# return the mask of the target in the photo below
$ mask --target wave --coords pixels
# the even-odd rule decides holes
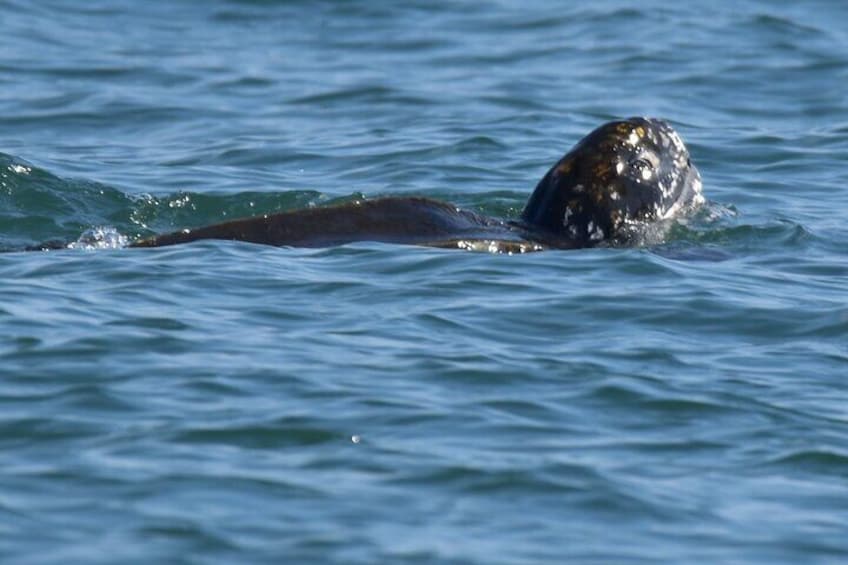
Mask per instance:
[[[120,248],[135,239],[185,228],[192,228],[229,220],[314,206],[338,204],[387,194],[367,195],[357,192],[342,196],[332,196],[314,190],[250,191],[227,193],[181,191],[162,194],[130,194],[111,186],[90,180],[61,178],[20,158],[0,153],[0,250],[73,248],[78,249]],[[690,218],[648,225],[638,233],[636,246],[654,248],[659,254],[678,259],[723,260],[737,253],[778,246],[782,248],[802,245],[814,236],[803,225],[786,219],[774,219],[758,226],[740,222],[740,215],[734,207],[710,201]],[[430,190],[421,195],[454,202],[459,206],[497,217],[517,218],[523,208],[527,195],[519,192],[497,191],[469,194],[456,191],[440,191]],[[468,140],[477,143],[487,143],[487,138]]]

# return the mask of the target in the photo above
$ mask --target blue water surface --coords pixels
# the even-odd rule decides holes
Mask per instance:
[[[574,2],[429,2],[218,0],[203,2],[0,0],[0,248],[0,332],[0,560],[11,563],[657,563],[838,563],[848,560],[848,227],[848,3],[833,1],[724,0],[695,6],[658,0]],[[507,256],[373,243],[299,250],[213,240],[155,250],[120,248],[137,237],[246,216],[392,194],[426,195],[490,215],[514,218],[546,169],[588,131],[607,120],[634,115],[666,117],[680,131],[702,173],[707,204],[654,245]],[[77,242],[70,250],[15,252],[42,241]],[[97,250],[92,233],[112,238]]]

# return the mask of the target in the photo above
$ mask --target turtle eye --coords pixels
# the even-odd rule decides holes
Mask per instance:
[[[647,159],[643,158],[634,158],[629,162],[629,166],[634,169],[645,170],[645,169],[649,170],[652,169],[652,165]]]

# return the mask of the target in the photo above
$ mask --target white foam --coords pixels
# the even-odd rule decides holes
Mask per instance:
[[[76,241],[69,244],[67,248],[72,249],[93,250],[100,249],[118,249],[128,246],[128,238],[124,235],[120,234],[115,228],[106,226],[92,228],[85,231]]]
[[[27,175],[33,170],[29,167],[17,164],[12,164],[7,167],[9,171],[18,174]]]

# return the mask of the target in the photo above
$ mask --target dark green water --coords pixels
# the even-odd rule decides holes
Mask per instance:
[[[10,250],[48,240],[76,241],[88,230],[127,239],[244,216],[385,194],[424,194],[497,216],[515,217],[545,169],[583,135],[609,118],[634,115],[664,116],[680,129],[703,176],[708,205],[653,247],[547,252],[514,257],[370,243],[309,251],[213,241],[149,250],[76,248],[48,253],[0,253],[0,561],[12,563],[539,563],[586,562],[838,563],[848,560],[848,228],[848,8],[841,2],[722,1],[694,8],[662,2],[529,3],[188,1],[155,3],[97,0],[84,3],[0,1],[0,247]]]

